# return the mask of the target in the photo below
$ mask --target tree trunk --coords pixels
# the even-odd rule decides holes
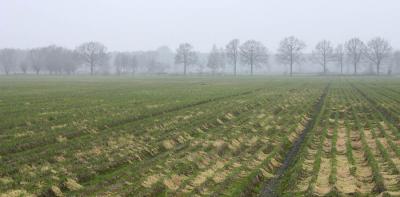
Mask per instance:
[[[94,68],[94,66],[91,62],[90,68],[91,72],[90,70],[92,76],[93,76]]]
[[[341,75],[343,75],[343,63],[341,63]]]
[[[357,75],[357,63],[354,63],[354,75]]]
[[[237,64],[236,60],[234,60],[234,76],[236,76],[236,72],[238,71],[236,71],[237,67],[236,68]]]
[[[293,52],[291,52],[290,57],[290,77],[292,77],[293,63]]]
[[[380,71],[380,66],[378,62],[376,66],[377,66],[377,74],[379,77]]]

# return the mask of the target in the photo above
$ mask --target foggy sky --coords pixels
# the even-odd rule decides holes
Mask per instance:
[[[335,44],[355,36],[360,37],[363,41],[376,36],[382,36],[389,40],[395,48],[400,48],[400,1],[395,0],[245,0],[74,0],[0,0],[0,47],[29,48],[54,44],[72,48],[83,42],[92,40],[101,42],[107,46],[109,50],[147,50],[154,49],[162,45],[168,45],[171,49],[175,49],[179,43],[186,42],[192,43],[197,51],[209,51],[214,43],[222,47],[233,38],[238,38],[243,41],[249,39],[255,39],[264,43],[270,51],[276,49],[281,39],[286,36],[294,35],[306,42],[310,51],[320,39],[329,39]]]

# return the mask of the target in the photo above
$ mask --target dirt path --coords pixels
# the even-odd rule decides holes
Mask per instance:
[[[362,193],[366,194],[368,193],[372,193],[372,192],[374,185],[372,177],[372,170],[368,165],[365,155],[364,151],[362,150],[362,146],[359,131],[355,130],[351,130],[351,136],[350,136],[352,141],[351,143],[353,151],[353,156],[355,161],[356,169],[355,175],[357,188],[356,191]]]
[[[337,173],[336,188],[338,192],[346,194],[351,194],[355,193],[356,189],[357,189],[355,177],[350,173],[350,168],[351,166],[346,155],[346,150],[347,152],[346,145],[346,128],[342,127],[338,127],[338,139],[336,145],[337,153],[336,157],[337,161]]]
[[[321,160],[320,169],[318,173],[317,181],[316,182],[314,191],[315,195],[319,196],[323,196],[329,192],[330,192],[331,188],[332,188],[330,184],[329,183],[329,176],[331,172],[331,164],[330,159],[324,156],[322,156]]]

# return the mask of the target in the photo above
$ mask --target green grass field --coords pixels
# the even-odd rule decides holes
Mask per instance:
[[[138,77],[33,77],[15,76],[11,77],[0,77],[0,196],[214,196],[293,196],[384,195],[400,196],[400,78],[346,77],[298,77],[290,78],[266,76],[262,77]]]

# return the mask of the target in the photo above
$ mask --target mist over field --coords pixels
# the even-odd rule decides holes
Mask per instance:
[[[341,196],[400,196],[400,3],[395,0],[247,0],[168,0],[56,0],[0,0],[0,197],[133,196],[258,196],[267,197],[296,196],[324,197]]]
[[[355,0],[323,1],[311,0],[295,1],[291,0],[273,1],[252,0],[248,2],[223,0],[187,1],[180,0],[162,1],[155,0],[145,1],[109,1],[103,0],[73,1],[54,1],[48,0],[28,1],[18,0],[14,1],[2,0],[0,8],[0,28],[1,70],[2,74],[90,74],[168,74],[183,74],[186,68],[187,74],[239,74],[249,75],[253,66],[253,74],[273,74],[308,73],[355,74],[354,64],[359,64],[359,74],[376,74],[379,60],[379,72],[383,74],[399,73],[400,28],[397,20],[400,16],[398,11],[399,3],[394,0]],[[287,51],[283,50],[289,43],[284,41],[293,36],[301,47],[292,53],[296,56],[292,61],[287,61]],[[194,54],[184,62],[179,58],[184,49]],[[97,60],[88,60],[84,50],[96,52]],[[352,53],[350,44],[353,39],[361,41]],[[255,49],[250,59],[246,58],[251,48]],[[354,53],[361,53],[360,57],[354,58]],[[376,51],[383,56],[378,58]],[[92,49],[88,46],[92,43]]]

